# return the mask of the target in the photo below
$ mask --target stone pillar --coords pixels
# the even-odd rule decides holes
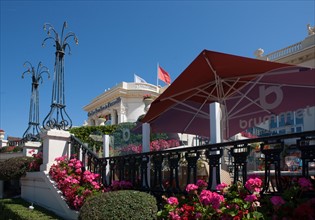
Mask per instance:
[[[109,150],[110,136],[108,135],[103,135],[103,157],[108,158],[109,156]],[[109,175],[110,173],[109,160],[107,160],[106,173],[106,180],[108,184],[109,182]]]
[[[41,133],[41,137],[43,141],[43,163],[40,168],[40,171],[49,171],[50,168],[53,163],[55,163],[55,158],[70,154],[69,150],[68,149],[68,143],[70,140],[70,133],[67,131],[52,129],[45,132]]]
[[[143,123],[142,126],[142,151],[145,152],[150,152],[150,124],[148,123]]]
[[[150,124],[148,123],[143,123],[142,126],[142,152],[150,152]],[[150,185],[150,162],[148,163],[147,176],[147,180],[148,188]],[[146,183],[144,179],[144,182],[141,184],[144,186],[146,186]]]
[[[0,140],[0,148],[8,146],[8,140]]]
[[[4,140],[5,135],[5,131],[1,129],[0,130],[0,148],[5,147],[9,144],[7,144],[8,142],[8,140]]]
[[[26,142],[22,145],[23,149],[23,156],[33,157],[32,156],[33,154],[37,154],[39,150],[39,148],[41,145],[41,143],[39,142],[35,142],[29,141],[27,142]]]

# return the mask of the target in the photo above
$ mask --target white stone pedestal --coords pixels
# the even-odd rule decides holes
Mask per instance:
[[[65,155],[69,155],[69,149],[70,133],[67,131],[53,129],[42,133],[40,135],[43,141],[43,163],[40,167],[40,171],[49,171],[51,165],[55,163],[55,159],[58,157],[64,156]]]
[[[0,140],[0,148],[8,146],[8,140]]]
[[[29,142],[25,142],[22,147],[23,147],[23,156],[33,157],[32,156],[33,154],[37,154],[41,145],[41,143],[40,142],[36,142],[28,141]]]

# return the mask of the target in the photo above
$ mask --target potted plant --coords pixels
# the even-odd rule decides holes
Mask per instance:
[[[151,99],[152,100],[153,99],[151,94],[146,94],[143,96],[143,100]]]
[[[98,116],[98,125],[104,125],[106,121],[106,116],[101,114],[101,115]]]
[[[150,105],[153,101],[152,95],[150,94],[145,94],[143,97],[143,101],[145,105],[145,111],[147,111]]]

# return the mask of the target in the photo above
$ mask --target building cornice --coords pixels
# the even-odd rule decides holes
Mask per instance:
[[[118,98],[142,98],[144,94],[151,94],[153,98],[156,98],[160,93],[160,88],[154,85],[146,83],[131,83],[123,82],[119,84],[104,92],[100,95],[95,98],[87,105],[82,108],[87,112],[91,112],[95,109],[100,108],[105,103],[109,103],[114,100]]]

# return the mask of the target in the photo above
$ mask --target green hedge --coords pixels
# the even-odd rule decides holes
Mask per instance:
[[[104,193],[94,196],[90,197],[84,204],[81,209],[79,215],[79,220],[86,220],[90,219],[97,220],[109,220],[111,219],[128,220],[151,219],[149,220],[157,219],[157,202],[155,197],[147,193],[138,191],[130,190],[120,190],[118,191],[112,191]]]
[[[29,171],[29,166],[32,161],[34,161],[34,158],[32,157],[20,156],[22,157],[16,157],[10,158],[2,162],[0,162],[0,180],[5,180],[18,179],[22,176],[26,174],[27,171]]]
[[[12,199],[0,199],[0,220],[61,220],[63,219],[59,217],[53,213],[39,206],[33,205],[35,209],[31,210],[29,209],[30,203],[25,201],[25,200],[19,198],[16,198]]]

